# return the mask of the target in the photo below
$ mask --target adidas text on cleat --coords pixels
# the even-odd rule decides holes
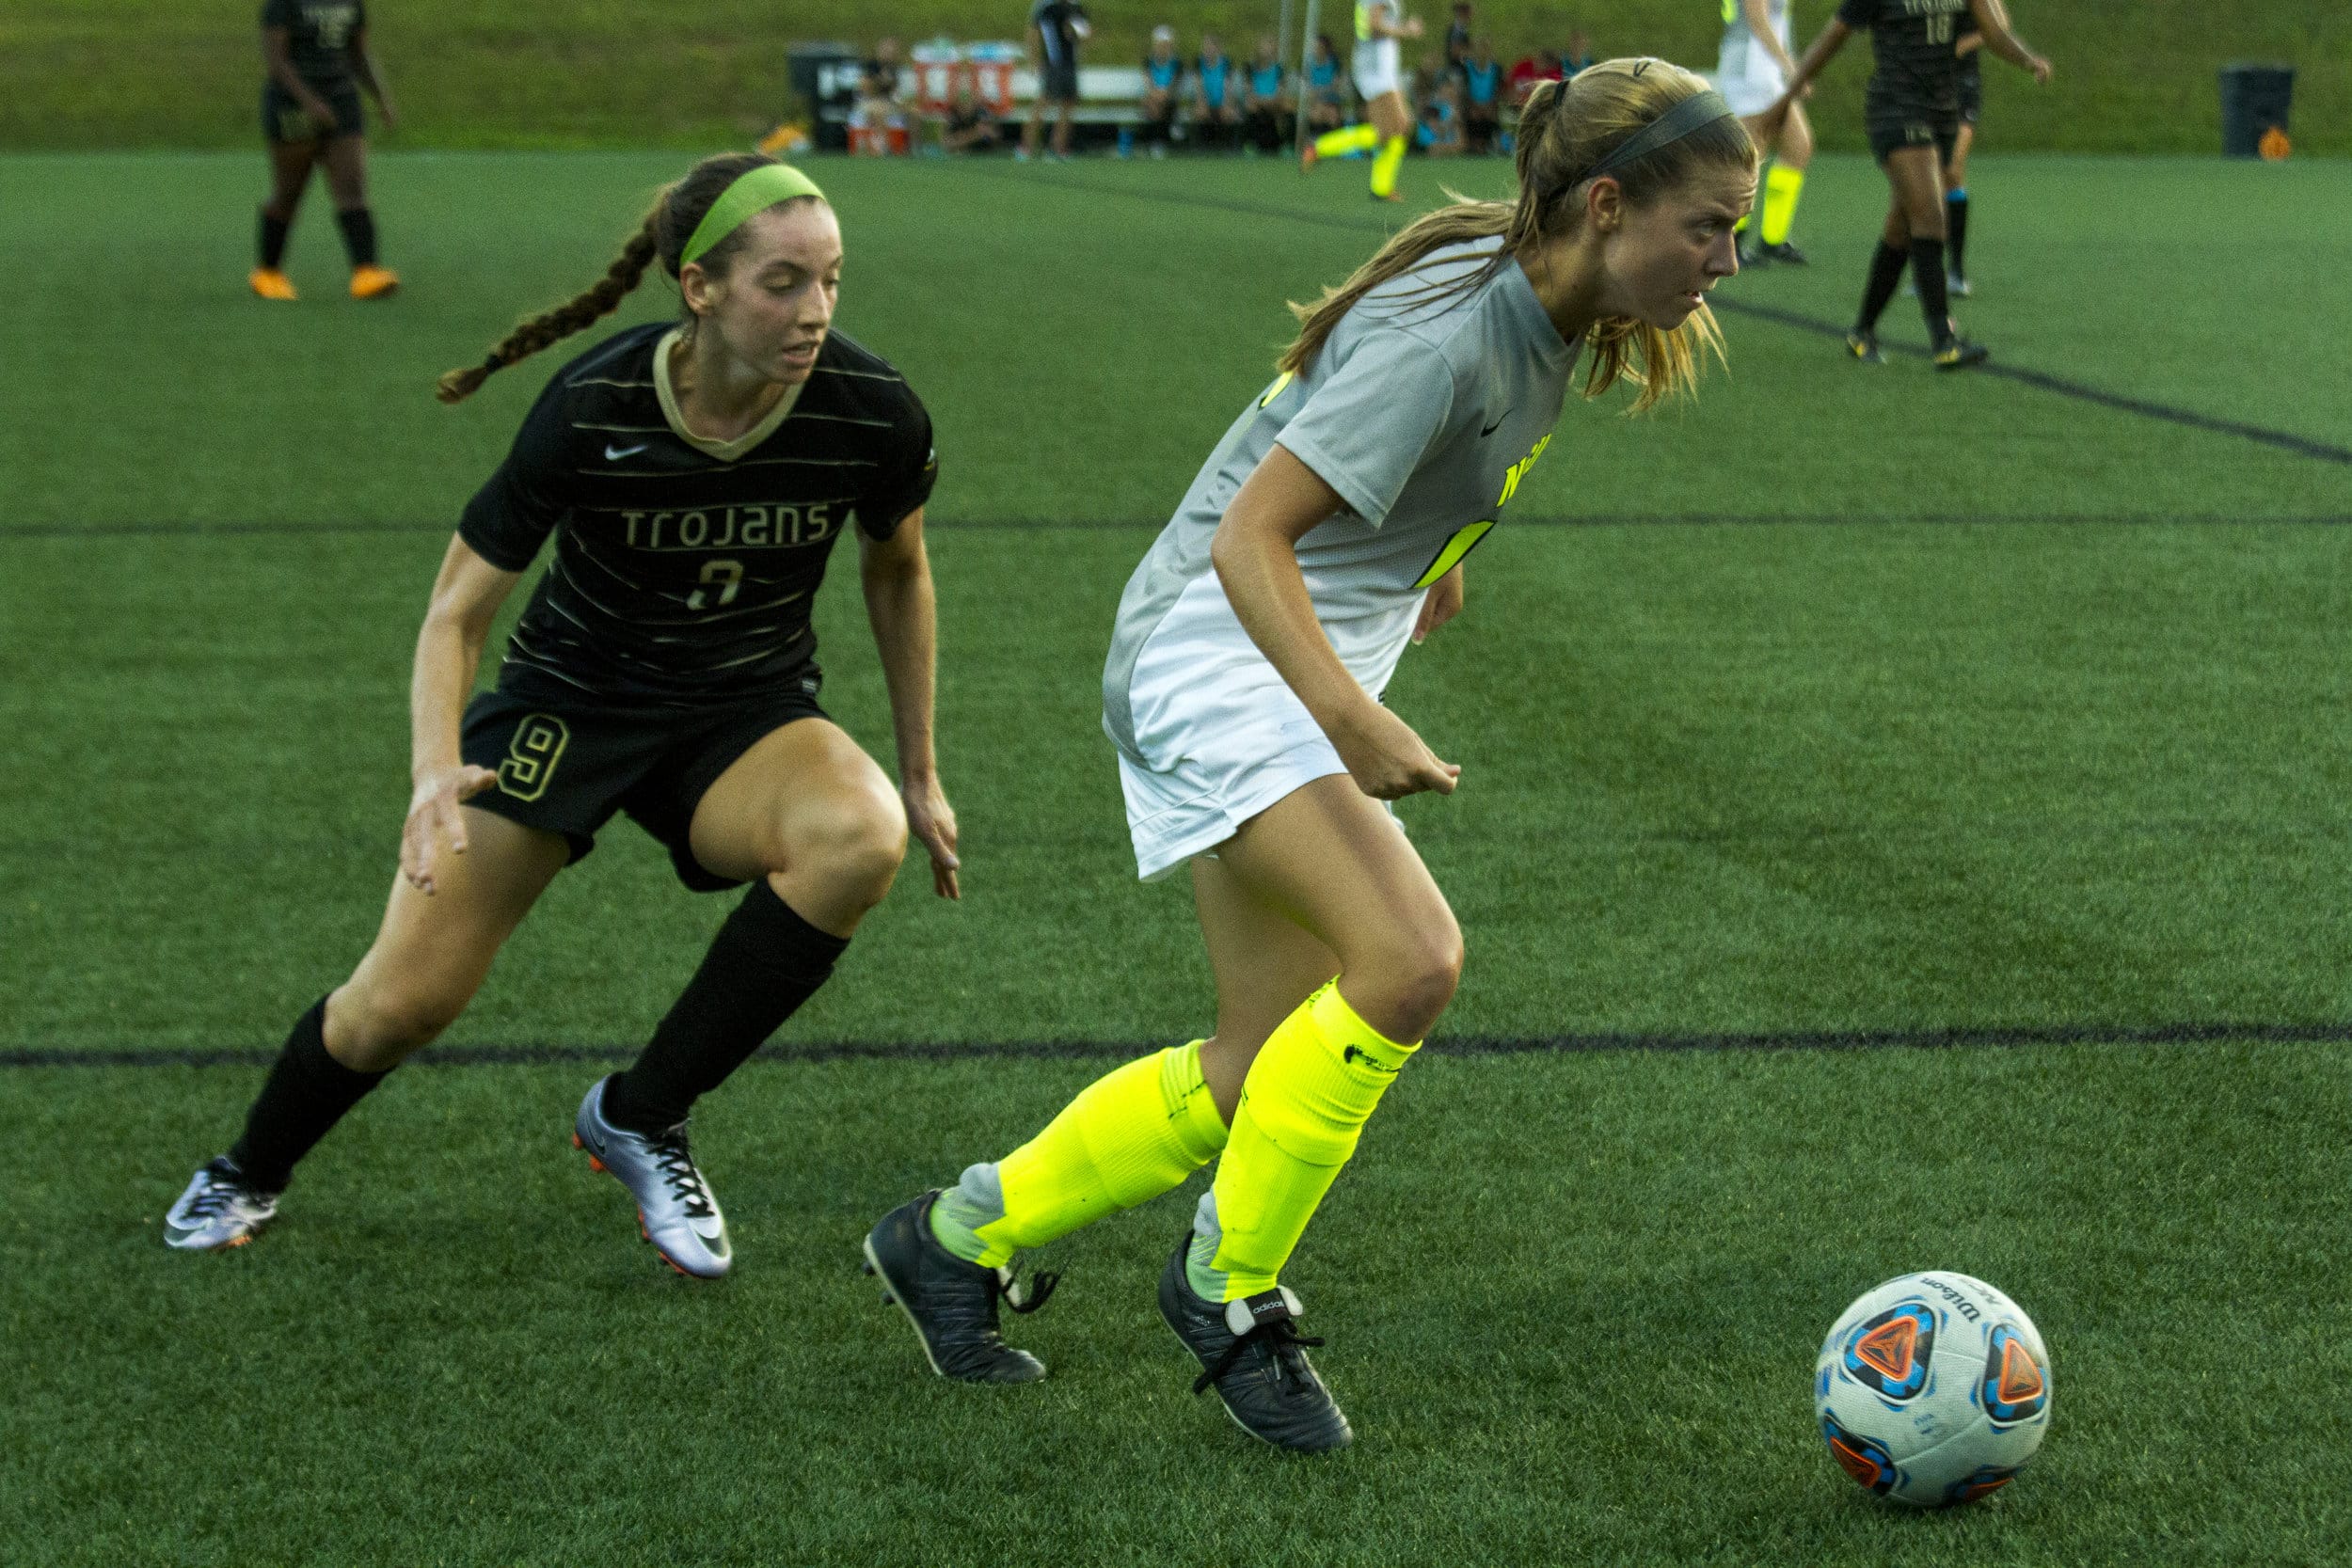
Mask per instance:
[[[1215,1386],[1233,1422],[1250,1434],[1275,1446],[1301,1452],[1327,1451],[1348,1446],[1353,1435],[1349,1423],[1312,1367],[1306,1351],[1324,1342],[1298,1335],[1295,1325],[1302,1311],[1297,1296],[1285,1286],[1226,1304],[1211,1303],[1193,1291],[1184,1266],[1193,1237],[1188,1226],[1164,1271],[1158,1292],[1162,1316],[1203,1369],[1193,1385],[1196,1395]]]
[[[1874,333],[1850,331],[1845,338],[1846,349],[1851,358],[1866,364],[1883,364],[1884,357]]]
[[[1045,1366],[1028,1352],[1004,1343],[998,1329],[998,1299],[1024,1314],[1043,1307],[1059,1275],[1041,1272],[1025,1291],[1006,1267],[992,1268],[957,1258],[937,1240],[930,1227],[930,1210],[939,1195],[934,1189],[889,1212],[874,1227],[863,1245],[866,1271],[882,1280],[886,1300],[899,1307],[914,1329],[935,1373],[966,1382],[1011,1384],[1036,1381],[1047,1375]]]
[[[1963,369],[1983,363],[1989,358],[1989,349],[1955,334],[1935,344],[1932,355],[1933,365],[1940,371]]]
[[[220,1250],[246,1245],[277,1212],[277,1194],[259,1191],[246,1183],[238,1166],[224,1155],[200,1169],[167,1214],[164,1229],[167,1245],[183,1250]]]
[[[256,268],[248,276],[248,286],[256,295],[265,300],[280,302],[292,302],[298,299],[298,293],[292,282],[282,271],[271,268]]]
[[[732,1255],[723,1217],[703,1175],[692,1162],[685,1121],[650,1136],[612,1126],[600,1114],[607,1079],[596,1084],[584,1097],[576,1118],[573,1142],[589,1155],[592,1169],[612,1174],[631,1191],[636,1202],[642,1234],[680,1275],[715,1279],[729,1272]]]
[[[400,288],[400,279],[396,274],[383,266],[370,264],[356,268],[352,273],[349,289],[352,298],[359,300],[373,300],[388,297]]]

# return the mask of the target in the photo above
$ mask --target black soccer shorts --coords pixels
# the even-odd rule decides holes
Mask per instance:
[[[1866,129],[1874,159],[1883,164],[1892,152],[1909,148],[1933,147],[1940,164],[1948,164],[1957,142],[1959,117],[1956,109],[1930,107],[1912,101],[1884,103],[1866,100]]]
[[[264,84],[261,103],[262,125],[265,141],[274,144],[300,144],[323,140],[323,130],[294,98],[273,80]],[[364,135],[365,125],[361,97],[356,85],[347,84],[319,90],[338,118],[333,137]]]
[[[817,699],[818,675],[813,672],[783,682],[770,694],[705,710],[615,708],[577,702],[516,696],[500,689],[479,694],[468,705],[460,741],[463,761],[499,773],[499,784],[466,802],[530,827],[564,835],[575,863],[591,852],[596,833],[616,812],[626,812],[669,850],[678,879],[691,891],[720,891],[741,883],[709,871],[695,859],[690,844],[691,820],[702,798],[723,772],[765,736],[798,719],[827,717]]]

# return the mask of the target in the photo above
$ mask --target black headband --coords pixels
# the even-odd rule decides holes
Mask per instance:
[[[1733,111],[1719,92],[1708,88],[1678,103],[1656,119],[1633,134],[1604,157],[1584,178],[1590,179],[1609,174],[1721,119],[1733,118]]]

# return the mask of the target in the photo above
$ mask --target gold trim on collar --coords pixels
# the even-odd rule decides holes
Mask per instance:
[[[681,330],[674,326],[658,341],[653,360],[654,380],[659,404],[667,424],[679,438],[699,451],[719,460],[732,462],[745,455],[771,436],[792,410],[806,383],[789,385],[770,412],[755,426],[731,441],[719,441],[699,435],[688,427],[676,399],[670,371],[670,356],[674,347],[684,340]]]

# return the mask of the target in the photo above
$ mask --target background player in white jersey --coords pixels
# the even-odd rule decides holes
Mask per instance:
[[[1453,912],[1386,803],[1413,792],[1453,792],[1460,775],[1379,699],[1403,651],[1462,607],[1464,557],[1493,527],[1547,445],[1580,356],[1588,398],[1627,377],[1644,408],[1689,387],[1715,334],[1704,294],[1737,269],[1734,229],[1755,196],[1755,148],[1726,103],[1693,74],[1660,60],[1613,60],[1534,90],[1519,123],[1516,202],[1459,202],[1419,219],[1311,309],[1273,383],[1235,420],[1125,589],[1104,676],[1105,728],[1117,742],[1132,836],[1145,879],[1188,867],[1217,992],[1215,1034],[1123,1066],[1087,1089],[1029,1144],[894,1211],[868,1235],[868,1259],[914,1324],[936,1370],[969,1381],[1028,1382],[1045,1370],[996,1330],[1011,1255],[1171,1189],[1222,1150],[1215,1181],[1161,1275],[1160,1310],[1244,1429],[1286,1449],[1332,1449],[1352,1432],[1301,1349],[1298,1298],[1277,1277],[1385,1090],[1453,996],[1464,952]]]
[[[1403,17],[1397,0],[1361,0],[1356,7],[1356,39],[1353,65],[1354,86],[1364,102],[1369,122],[1344,126],[1311,140],[1301,150],[1302,169],[1311,169],[1319,158],[1377,150],[1372,161],[1370,190],[1375,200],[1402,201],[1395,181],[1413,126],[1413,115],[1406,101],[1398,40],[1421,38],[1423,28],[1420,19]]]
[[[1790,0],[1721,0],[1724,31],[1720,50],[1716,85],[1758,146],[1772,160],[1764,174],[1756,242],[1741,245],[1742,263],[1772,261],[1804,264],[1806,258],[1788,239],[1795,211],[1814,149],[1813,135],[1802,103],[1791,102],[1784,112],[1772,113],[1796,65],[1790,47]]]

